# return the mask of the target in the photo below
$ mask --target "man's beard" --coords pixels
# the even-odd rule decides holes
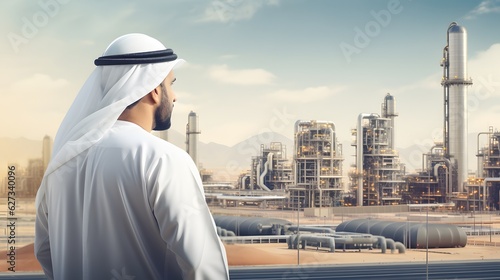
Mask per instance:
[[[163,131],[169,129],[171,126],[171,118],[172,110],[170,105],[168,101],[168,94],[166,88],[163,83],[160,85],[162,93],[162,98],[159,107],[156,109],[155,114],[155,126],[152,130],[159,131]]]

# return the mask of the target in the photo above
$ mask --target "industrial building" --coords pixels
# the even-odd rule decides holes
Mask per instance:
[[[290,197],[289,202],[289,206],[293,208],[308,208],[341,206],[343,201],[342,197],[343,191],[342,168],[343,157],[342,154],[342,146],[338,141],[336,135],[335,126],[333,122],[310,120],[312,121],[299,121],[295,122],[294,137],[295,147],[293,161],[294,159],[294,177],[295,181],[293,185],[289,187]]]
[[[490,127],[488,132],[483,132],[478,134],[478,149],[477,153],[478,161],[478,177],[476,187],[469,190],[469,195],[473,195],[474,209],[481,210],[500,210],[500,132],[493,130],[493,127]],[[479,148],[480,135],[485,135],[487,138],[486,146]]]
[[[358,206],[386,205],[399,204],[402,198],[401,193],[404,188],[405,182],[402,178],[404,174],[404,165],[400,163],[398,152],[394,148],[394,136],[395,132],[394,127],[395,122],[394,119],[398,115],[395,110],[395,100],[392,95],[387,94],[382,105],[382,115],[374,114],[360,114],[358,118],[357,128],[352,131],[356,139],[352,144],[356,149],[355,159],[356,157],[355,169],[349,173],[351,181],[351,189],[356,199]]]
[[[444,146],[442,142],[438,142],[431,148],[429,153],[423,154],[422,167],[420,172],[406,175],[405,179],[407,183],[407,188],[404,192],[403,197],[403,203],[408,204],[418,204],[437,203],[441,204],[446,203],[449,201],[452,194],[451,187],[451,178],[456,177],[456,173],[452,173],[457,170],[449,167],[451,166],[450,160],[444,157]]]
[[[478,178],[468,178],[467,153],[467,91],[472,82],[467,72],[467,33],[464,27],[452,22],[446,31],[446,41],[441,62],[443,73],[441,84],[443,88],[443,139],[432,147],[428,153],[422,155],[422,169],[414,174],[405,174],[405,167],[400,161],[399,154],[395,149],[395,119],[398,115],[394,96],[387,94],[384,99],[380,113],[359,114],[356,128],[352,132],[356,139],[352,144],[355,148],[355,167],[349,172],[351,200],[348,205],[366,206],[408,204],[438,204],[447,207],[455,206],[459,209],[471,210],[499,209],[500,174],[499,135],[491,131],[486,133],[489,138],[487,146],[478,151]],[[299,121],[295,122],[293,162],[286,158],[286,147],[277,141],[267,146],[261,145],[260,153],[252,159],[251,170],[241,176],[238,181],[239,190],[260,191],[266,192],[273,191],[287,192],[289,196],[287,207],[294,209],[331,207],[343,205],[344,198],[342,172],[343,155],[342,146],[337,140],[334,122],[325,121]],[[199,133],[197,115],[191,111],[186,134],[189,153],[197,163],[197,137]]]
[[[244,189],[252,190],[261,189],[266,191],[277,190],[285,191],[290,184],[293,183],[293,174],[291,162],[287,157],[286,146],[279,142],[272,142],[269,146],[261,145],[260,154],[252,158],[251,170],[250,174],[239,178]]]
[[[467,96],[468,86],[472,85],[472,81],[467,73],[467,33],[464,27],[452,22],[449,26],[446,34],[447,43],[443,50],[443,56],[441,63],[443,70],[441,85],[443,86],[444,110],[443,142],[432,147],[429,153],[423,155],[422,166],[422,171],[406,176],[408,188],[404,195],[404,203],[447,203],[454,204],[459,209],[469,210],[471,197],[470,192],[478,183],[474,180],[468,180],[467,151],[467,121],[468,117],[467,106]]]
[[[467,136],[468,132],[467,127],[468,114],[467,109],[467,96],[468,86],[472,85],[472,80],[468,77],[467,68],[467,34],[466,30],[463,26],[459,26],[456,22],[452,22],[447,31],[447,44],[444,48],[441,64],[443,71],[442,84],[444,92],[444,157],[450,160],[453,166],[456,170],[456,176],[451,183],[451,192],[464,192],[464,184],[468,176],[467,155]]]
[[[186,126],[186,150],[187,152],[191,157],[195,164],[199,167],[198,154],[198,142],[199,134],[201,134],[201,131],[199,129],[199,120],[198,116],[195,112],[191,111],[188,116],[188,122]]]

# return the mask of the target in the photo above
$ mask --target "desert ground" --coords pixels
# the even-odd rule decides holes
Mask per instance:
[[[304,250],[289,249],[286,243],[256,244],[225,244],[229,266],[291,265],[304,264],[338,264],[371,263],[420,262],[425,262],[427,256],[430,262],[466,260],[500,259],[500,235],[483,235],[481,236],[468,236],[467,246],[463,248],[451,248],[429,249],[428,255],[425,250],[409,249],[404,254],[392,253],[388,250],[384,255],[378,249],[355,251],[348,251],[337,250],[333,253],[321,248],[308,247]],[[455,214],[451,215],[444,213],[414,213],[350,215],[323,217],[306,217],[301,213],[289,211],[262,209],[249,207],[237,209],[225,208],[212,209],[214,214],[250,215],[286,219],[295,223],[299,217],[301,224],[328,226],[335,226],[343,221],[358,218],[369,218],[387,220],[416,220],[420,221],[427,216],[430,221],[443,220],[440,222],[468,225],[472,228],[480,229],[490,225],[500,230],[500,215],[496,214],[477,214],[473,216],[466,213],[459,215]],[[28,238],[18,240],[19,245],[16,251],[16,271],[41,271],[41,267],[34,256],[33,244],[34,228],[34,210],[26,202],[18,213],[19,223],[17,233]],[[0,271],[7,271],[8,263],[3,260],[0,264]],[[1,249],[8,248],[4,239]],[[0,254],[5,258],[7,251],[3,250]],[[6,213],[0,213],[4,220]],[[5,209],[2,204],[0,209]]]
[[[337,250],[333,253],[329,252],[324,249],[308,248],[305,250],[288,249],[287,244],[279,243],[274,243],[270,244],[225,244],[229,266],[236,266],[279,265],[296,265],[299,259],[300,264],[342,264],[367,263],[425,262],[426,258],[426,250],[407,250],[403,255],[396,252],[392,254],[389,249],[384,255],[378,250],[347,251]],[[500,236],[496,237],[497,241],[490,245],[488,236],[470,238],[467,246],[463,248],[430,249],[428,255],[429,262],[465,260],[475,260],[500,259]],[[35,271],[41,271],[41,267],[34,256],[32,243],[21,248],[16,251],[16,271],[30,272]],[[6,262],[0,262],[0,271],[6,272],[8,265]],[[0,251],[1,255],[5,256],[7,251]],[[480,245],[471,245],[475,243]]]

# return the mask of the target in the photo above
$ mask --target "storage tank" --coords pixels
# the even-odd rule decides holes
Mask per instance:
[[[337,226],[336,231],[341,232],[367,233],[386,237],[405,244],[407,248],[426,248],[426,241],[427,223],[402,222],[384,221],[368,219],[357,219],[344,222]],[[465,247],[467,243],[467,236],[464,230],[454,225],[444,224],[428,224],[429,233],[428,248],[446,248]]]

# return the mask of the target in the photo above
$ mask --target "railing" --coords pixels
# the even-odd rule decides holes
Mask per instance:
[[[492,242],[483,240],[479,240],[469,239],[467,241],[467,245],[480,246],[498,247],[500,247],[500,242]]]
[[[287,241],[288,235],[263,235],[261,236],[228,236],[220,237],[221,240],[226,243],[235,244],[251,244],[272,243],[286,243]]]
[[[465,232],[467,236],[486,236],[491,235],[495,236],[496,235],[500,235],[500,229],[495,228],[483,227],[481,229],[479,224],[476,224],[475,228],[474,230],[473,226],[463,227],[462,228]]]

